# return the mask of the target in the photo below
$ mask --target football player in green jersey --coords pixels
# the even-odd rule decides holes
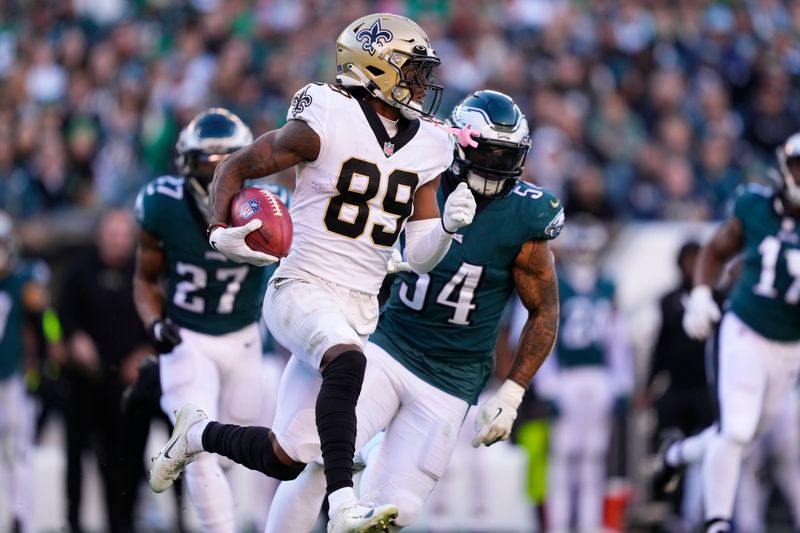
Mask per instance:
[[[428,274],[401,272],[394,282],[390,296],[366,348],[368,364],[357,411],[358,430],[357,449],[385,428],[385,438],[372,450],[361,480],[361,493],[379,502],[396,502],[399,512],[395,528],[412,524],[448,464],[466,413],[478,398],[492,372],[495,344],[504,307],[515,288],[529,311],[511,373],[496,394],[478,407],[473,446],[489,445],[509,437],[519,404],[531,379],[552,348],[558,324],[557,283],[549,241],[559,235],[564,219],[561,203],[552,193],[519,180],[529,145],[529,130],[525,116],[508,96],[492,91],[477,91],[455,106],[451,119],[456,127],[478,131],[477,146],[457,146],[453,164],[443,177],[437,198],[441,206],[459,182],[466,182],[476,197],[478,207],[472,225],[459,229],[445,258]],[[311,463],[297,480],[280,484],[265,531],[270,532],[297,532],[310,530],[325,493],[321,466]]]
[[[137,198],[136,213],[141,230],[138,246],[134,287],[137,310],[150,334],[154,348],[160,353],[161,407],[175,421],[174,411],[187,402],[195,404],[216,418],[239,423],[254,423],[262,408],[261,344],[258,326],[264,289],[268,275],[266,268],[232,262],[208,244],[205,229],[209,222],[207,189],[217,165],[231,153],[250,143],[253,137],[248,127],[235,115],[225,109],[212,108],[199,114],[181,131],[176,147],[179,176],[162,176],[146,184]],[[203,454],[188,467],[186,476],[190,497],[198,512],[203,531],[234,532],[234,502],[230,487],[215,455]],[[276,185],[269,185],[285,203],[289,192]]]
[[[714,323],[722,318],[719,334],[719,369],[717,380],[720,415],[719,424],[705,441],[703,460],[703,493],[707,532],[729,532],[742,458],[749,445],[770,426],[791,388],[795,386],[800,372],[800,197],[800,132],[791,136],[777,151],[779,187],[774,189],[751,185],[741,191],[736,200],[733,215],[724,222],[701,250],[694,275],[694,287],[690,295],[683,321],[684,329],[692,338],[703,339],[712,334]],[[741,273],[733,288],[723,316],[712,297],[711,291],[727,262],[741,252]],[[679,442],[665,449],[665,462],[673,466],[680,464],[687,443]]]
[[[31,268],[16,261],[17,246],[11,217],[0,210],[0,444],[5,452],[2,457],[10,493],[6,493],[6,499],[10,501],[12,526],[4,529],[8,531],[32,531],[31,521],[34,511],[31,499],[33,492],[31,455],[35,421],[35,406],[33,400],[27,393],[24,372],[32,368],[32,347],[27,345],[24,316],[28,312],[41,313],[45,309],[47,296],[44,285],[46,273]]]

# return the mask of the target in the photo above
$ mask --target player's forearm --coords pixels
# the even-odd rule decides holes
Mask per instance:
[[[709,241],[699,251],[693,275],[693,282],[695,286],[705,285],[711,287],[716,286],[724,267],[728,261],[737,255],[744,245],[744,230],[739,218],[733,217],[725,221],[718,229]]]
[[[531,315],[525,324],[521,333],[514,362],[510,371],[508,378],[523,387],[527,387],[552,350],[555,342],[558,326],[558,307],[556,302],[556,308],[546,309]]]
[[[710,287],[714,287],[719,279],[724,266],[727,262],[728,258],[721,254],[712,246],[707,245],[701,248],[699,252],[693,276],[693,286],[706,285]]]
[[[209,204],[212,223],[227,223],[229,219],[229,209],[232,198],[241,188],[246,179],[262,177],[266,174],[258,174],[257,170],[259,166],[258,157],[249,148],[245,148],[239,153],[234,154],[221,163],[215,171],[214,178],[209,186]]]
[[[526,387],[552,350],[555,342],[558,328],[559,312],[558,285],[553,255],[547,241],[533,240],[523,245],[512,272],[518,294],[529,314],[519,339],[516,357],[508,377],[517,384]]]
[[[291,120],[279,130],[273,130],[262,135],[249,145],[236,152],[224,160],[216,169],[213,181],[209,187],[209,199],[212,224],[218,222],[227,223],[229,216],[229,209],[232,198],[239,191],[246,180],[262,178],[292,167],[303,161],[312,161],[318,157],[320,146],[319,137],[310,127],[300,120]]]

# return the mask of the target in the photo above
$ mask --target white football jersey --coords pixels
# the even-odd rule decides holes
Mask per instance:
[[[453,154],[451,137],[431,122],[424,120],[412,121],[394,137],[389,137],[379,117],[369,105],[338,88],[327,84],[313,83],[296,92],[286,118],[305,121],[320,137],[320,153],[315,161],[296,165],[296,186],[290,211],[294,227],[293,247],[281,264],[301,269],[334,283],[370,294],[378,294],[391,250],[409,216],[413,213],[413,198],[417,188],[434,179],[450,166]]]

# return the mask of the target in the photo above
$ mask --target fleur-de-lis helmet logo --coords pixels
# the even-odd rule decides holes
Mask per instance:
[[[381,28],[380,19],[377,19],[372,25],[371,27],[362,29],[356,34],[356,38],[361,44],[363,50],[367,51],[370,55],[374,55],[376,45],[384,45],[393,39],[393,34],[388,30]]]

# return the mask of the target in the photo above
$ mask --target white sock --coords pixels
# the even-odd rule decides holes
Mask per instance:
[[[189,427],[187,431],[186,438],[188,451],[192,453],[198,453],[204,451],[202,443],[202,435],[207,426],[212,421],[206,418]]]
[[[729,520],[733,513],[735,497],[738,485],[742,459],[744,452],[744,445],[739,441],[724,434],[719,434],[711,439],[703,463],[702,477],[703,481],[703,500],[706,519],[710,520],[715,518]]]
[[[699,462],[703,459],[710,441],[718,433],[718,429],[716,425],[712,425],[704,430],[700,433],[684,439],[680,442],[680,458],[684,462],[680,464],[687,464]]]
[[[704,455],[709,442],[718,431],[716,426],[710,426],[698,434],[684,438],[674,443],[668,448],[665,459],[670,466],[677,467],[695,463],[701,461]]]
[[[335,491],[328,495],[329,509],[329,518],[332,518],[342,506],[355,504],[357,501],[354,491],[352,487],[345,487]]]
[[[682,465],[683,463],[681,455],[681,448],[682,441],[677,441],[672,444],[667,450],[665,458],[667,464],[673,467],[677,467]]]

